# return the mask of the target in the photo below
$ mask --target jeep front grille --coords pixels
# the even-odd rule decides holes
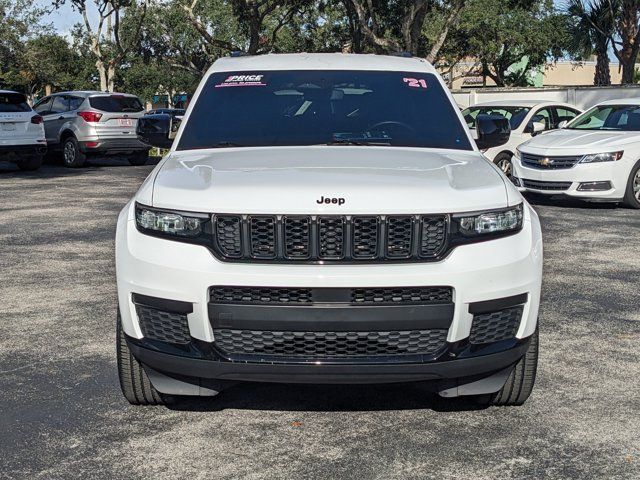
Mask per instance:
[[[219,215],[213,215],[214,235],[214,250],[218,257],[227,261],[241,261],[318,262],[346,261],[359,262],[389,260],[393,261],[434,260],[446,250],[448,217],[444,215],[353,216]]]

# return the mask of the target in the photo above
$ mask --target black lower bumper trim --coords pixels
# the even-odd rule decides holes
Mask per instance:
[[[451,379],[491,373],[506,368],[515,363],[525,354],[529,343],[528,339],[518,342],[514,347],[494,353],[472,357],[421,363],[357,364],[284,364],[239,362],[194,358],[170,354],[146,348],[138,344],[136,340],[126,339],[132,354],[145,365],[157,371],[170,375],[178,375],[204,379],[262,382],[295,383],[351,384],[386,383]]]
[[[47,152],[47,148],[45,145],[35,144],[31,144],[29,145],[0,145],[0,155],[7,155],[9,156],[14,155],[18,156],[33,155],[43,155]]]

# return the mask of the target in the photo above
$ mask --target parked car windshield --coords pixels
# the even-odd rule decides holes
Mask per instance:
[[[91,107],[106,112],[114,113],[123,112],[121,113],[130,112],[139,112],[144,110],[143,106],[140,100],[136,97],[120,95],[110,95],[106,96],[102,96],[90,97],[89,100]]]
[[[531,109],[530,107],[510,106],[485,106],[481,107],[469,107],[462,112],[466,123],[469,128],[476,128],[476,117],[481,114],[497,115],[501,115],[509,120],[511,130],[517,129],[522,123],[524,119]]]
[[[0,112],[27,112],[31,111],[31,109],[27,102],[26,98],[24,95],[17,93],[0,93]]]
[[[207,80],[184,127],[177,150],[183,150],[235,146],[273,146],[330,144],[335,143],[460,149],[472,150],[467,132],[454,107],[435,75],[419,72],[352,71],[316,71],[254,71],[214,73]]]
[[[640,106],[636,105],[602,105],[591,109],[571,122],[566,128],[580,130],[609,130],[632,131],[640,131]]]

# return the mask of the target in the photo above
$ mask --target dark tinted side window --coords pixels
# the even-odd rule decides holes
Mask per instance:
[[[82,97],[70,96],[69,99],[69,109],[70,111],[77,110],[84,101],[84,98]]]
[[[64,96],[53,96],[53,102],[49,114],[55,114],[67,112],[69,108],[69,104],[68,97]]]
[[[129,112],[139,112],[143,110],[142,102],[136,97],[132,97],[119,95],[112,95],[106,96],[102,96],[90,97],[89,100],[91,107],[106,112],[116,113],[120,112],[124,113]]]
[[[52,101],[52,97],[46,97],[41,100],[34,106],[34,109],[38,114],[43,115],[47,115],[50,110]]]
[[[31,111],[31,109],[27,102],[26,98],[24,95],[16,93],[0,93],[0,112],[27,112]]]

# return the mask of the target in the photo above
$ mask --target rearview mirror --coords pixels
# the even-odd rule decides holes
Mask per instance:
[[[569,122],[566,120],[562,120],[564,121],[559,122],[558,127],[560,129],[565,127]]]
[[[174,139],[175,139],[181,120],[174,117],[168,114],[153,114],[151,115],[146,115],[138,119],[136,130],[137,135],[139,140],[144,143],[151,146],[166,149],[171,148]]]
[[[498,115],[481,114],[476,117],[476,128],[477,136],[476,143],[479,149],[483,150],[502,145],[508,142],[511,130],[509,122],[505,117]]]

